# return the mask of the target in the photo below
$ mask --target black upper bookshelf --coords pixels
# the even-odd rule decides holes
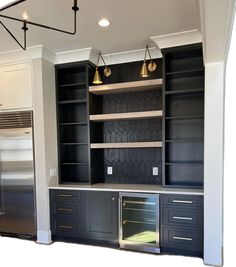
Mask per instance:
[[[202,50],[201,44],[195,44],[192,45],[162,49],[163,57],[163,103],[164,107],[163,114],[163,186],[192,187],[203,187],[204,137],[204,70]]]
[[[78,63],[58,65],[56,67],[57,102],[58,130],[59,176],[59,183],[91,183],[90,174],[90,146],[89,131],[88,108],[88,89],[90,64],[86,62],[84,63]]]

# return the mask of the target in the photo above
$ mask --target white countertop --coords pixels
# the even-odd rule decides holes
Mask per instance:
[[[105,191],[112,191],[127,192],[131,192],[152,193],[173,194],[199,195],[204,195],[204,191],[201,189],[176,188],[172,188],[164,187],[157,185],[147,185],[125,184],[117,184],[99,183],[91,185],[76,185],[72,184],[68,185],[58,184],[55,183],[54,185],[50,185],[48,189],[80,190],[84,190]]]

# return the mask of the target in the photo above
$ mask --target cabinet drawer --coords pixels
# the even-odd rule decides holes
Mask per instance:
[[[70,216],[74,216],[79,217],[80,213],[80,206],[79,204],[75,202],[61,201],[57,201],[52,204],[53,206],[53,216],[58,216],[62,215],[65,216],[66,215]]]
[[[172,205],[182,207],[202,207],[203,205],[203,196],[184,195],[162,195],[162,205]]]
[[[80,198],[80,192],[76,190],[50,190],[51,194],[53,200],[68,201],[71,200],[79,200]]]
[[[77,220],[72,220],[69,218],[58,218],[56,217],[52,219],[52,233],[57,235],[58,234],[63,235],[67,235],[71,237],[75,237],[79,235],[79,221]]]
[[[203,247],[203,235],[202,231],[197,231],[188,229],[180,228],[169,228],[169,227],[163,229],[162,244],[163,247],[167,247],[172,248],[189,250],[194,251],[202,251]]]
[[[198,209],[188,210],[190,209],[181,209],[169,207],[165,207],[163,208],[162,209],[162,221],[164,225],[177,226],[192,227],[201,229],[203,225],[203,217],[202,210]]]

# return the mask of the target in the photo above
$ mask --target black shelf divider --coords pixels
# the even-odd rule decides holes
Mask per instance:
[[[88,122],[60,122],[58,123],[62,126],[66,126],[81,125],[88,125]]]
[[[164,74],[168,76],[171,75],[186,75],[186,76],[190,74],[190,75],[193,74],[200,72],[203,72],[204,70],[203,66],[202,68],[192,69],[177,71],[167,72]]]
[[[203,92],[204,92],[204,89],[202,88],[197,88],[195,89],[191,89],[175,90],[165,91],[165,94],[177,94],[188,93]]]
[[[202,138],[197,139],[199,138],[194,138],[192,139],[166,139],[165,142],[167,143],[182,142],[202,142],[205,140]]]
[[[57,102],[60,104],[76,104],[83,103],[87,103],[87,99],[82,99],[80,100],[67,100]]]
[[[165,117],[166,120],[179,120],[194,119],[204,119],[204,115],[191,115],[187,116],[175,116]]]
[[[59,88],[68,87],[85,86],[83,87],[87,88],[87,83],[85,82],[81,82],[79,83],[75,83],[63,84],[59,84],[58,86]]]

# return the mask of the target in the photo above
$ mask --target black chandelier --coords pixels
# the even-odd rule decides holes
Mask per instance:
[[[22,45],[12,33],[0,19],[0,23],[3,27],[9,34],[17,43],[23,50],[26,50],[27,43],[26,40],[26,34],[28,29],[27,25],[31,25],[59,32],[71,35],[75,35],[76,33],[76,15],[79,8],[77,4],[77,0],[73,0],[74,2],[72,9],[74,13],[74,29],[72,32],[53,27],[41,24],[24,19],[20,19],[4,15],[0,14],[0,17],[11,20],[20,22],[23,24],[22,29],[24,33],[24,40]],[[4,5],[5,6],[0,7],[0,12],[7,9],[11,7],[19,4],[27,0],[17,0],[15,1],[8,1],[8,4]]]

